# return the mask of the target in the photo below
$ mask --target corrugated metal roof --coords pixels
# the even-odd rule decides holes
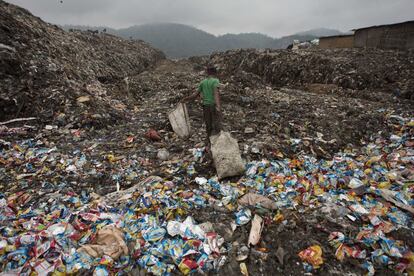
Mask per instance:
[[[339,35],[329,36],[321,37],[318,39],[333,38],[346,37],[350,37],[355,35],[353,34],[347,34],[343,35]]]
[[[398,23],[388,24],[381,25],[377,25],[366,27],[354,29],[351,31],[357,31],[367,29],[374,28],[385,27],[396,26],[405,24],[414,23],[414,20],[410,20],[412,21],[407,21]]]

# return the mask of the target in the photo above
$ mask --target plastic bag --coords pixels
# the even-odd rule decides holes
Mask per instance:
[[[320,267],[323,263],[322,252],[322,248],[318,245],[314,245],[300,252],[298,255],[302,260],[303,261],[308,263],[312,265],[314,269],[316,269]]]
[[[242,175],[245,171],[245,164],[241,157],[239,148],[237,140],[231,137],[230,133],[222,131],[220,134],[210,137],[210,139],[212,146],[211,150],[213,158],[219,180],[228,177]]]
[[[186,138],[190,136],[191,130],[190,122],[187,108],[185,104],[181,103],[179,103],[175,110],[170,113],[169,113],[168,117],[172,127],[174,131],[178,136],[182,138]]]
[[[77,252],[85,253],[95,258],[105,255],[109,256],[115,260],[117,260],[120,256],[124,255],[128,255],[128,248],[124,240],[124,236],[123,232],[119,229],[113,226],[106,226],[99,231],[96,239],[95,244],[91,244],[85,245],[79,248]]]

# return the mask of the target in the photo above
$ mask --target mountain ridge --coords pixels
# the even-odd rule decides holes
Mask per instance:
[[[338,35],[343,33],[337,30],[322,28],[310,30],[287,36],[275,38],[268,35],[256,32],[242,33],[237,34],[229,33],[221,35],[215,35],[192,26],[178,23],[153,23],[151,24],[136,25],[125,28],[117,29],[102,26],[94,27],[90,26],[70,25],[61,26],[66,30],[73,29],[87,30],[88,29],[101,31],[106,29],[106,32],[123,38],[143,40],[151,44],[156,48],[161,49],[169,58],[184,58],[194,56],[199,56],[208,55],[218,51],[224,51],[234,49],[244,49],[249,48],[264,49],[268,48],[275,49],[281,49],[285,48],[295,40],[305,41],[328,35]]]

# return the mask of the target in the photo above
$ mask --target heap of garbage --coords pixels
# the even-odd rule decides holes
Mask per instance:
[[[174,161],[163,164],[169,175],[163,178],[155,175],[148,177],[135,156],[119,157],[108,155],[102,158],[92,157],[93,147],[83,151],[76,150],[63,155],[60,145],[49,144],[43,139],[29,139],[2,145],[3,149],[0,153],[2,190],[0,206],[1,239],[0,243],[1,253],[0,264],[4,272],[28,275],[33,272],[44,275],[50,272],[75,273],[90,271],[102,275],[121,273],[126,274],[142,270],[157,275],[165,275],[178,270],[185,275],[195,272],[216,272],[229,270],[235,262],[240,265],[241,272],[274,269],[275,263],[279,270],[290,269],[296,273],[318,271],[331,274],[334,270],[345,271],[333,265],[351,259],[370,275],[374,275],[376,268],[402,272],[414,272],[413,236],[414,192],[414,119],[392,115],[385,118],[395,132],[387,138],[377,134],[361,151],[338,152],[331,160],[317,159],[308,155],[250,162],[246,166],[245,176],[235,181],[218,181],[216,177],[207,178],[198,174],[195,168],[204,158],[204,148],[194,149],[192,162]],[[90,177],[105,173],[107,164],[111,164],[112,185],[143,178],[137,185],[100,196],[92,189],[79,185]],[[297,228],[305,227],[323,233],[303,242],[301,250],[294,251],[298,245],[289,248],[289,240],[282,241],[271,231],[288,232],[294,240]],[[293,268],[286,265],[287,257],[301,260],[302,265]],[[257,256],[261,263],[251,263]],[[409,234],[402,235],[404,228]],[[239,235],[247,231],[247,236]]]
[[[396,98],[391,95],[372,90],[354,94],[347,91],[342,94],[316,91],[314,86],[300,89],[294,89],[287,87],[277,88],[254,74],[241,71],[228,74],[224,70],[219,77],[222,84],[221,95],[223,100],[224,128],[237,139],[246,158],[254,160],[263,156],[271,158],[279,153],[288,155],[306,152],[319,157],[329,158],[341,149],[361,146],[366,138],[379,131],[387,133],[391,132],[384,118],[384,113],[393,112],[399,114],[410,113],[413,102]],[[200,58],[191,60],[175,61],[165,60],[156,68],[130,78],[130,87],[133,97],[143,103],[137,107],[137,117],[142,128],[134,129],[135,133],[140,133],[139,138],[149,128],[165,131],[164,136],[169,150],[185,149],[185,144],[182,139],[177,139],[171,134],[172,129],[169,123],[168,114],[182,98],[194,92],[198,83],[203,77],[203,65],[207,60]],[[194,145],[203,141],[204,129],[201,118],[202,108],[197,104],[190,103],[188,109],[194,131],[191,141]]]
[[[0,120],[7,120],[14,116],[21,117],[35,115],[45,121],[59,121],[61,125],[66,123],[91,124],[102,124],[124,117],[123,110],[128,103],[128,95],[127,84],[124,80],[127,76],[138,74],[152,66],[158,61],[165,58],[164,54],[141,41],[128,41],[106,34],[95,34],[88,32],[66,32],[56,26],[44,22],[27,11],[4,1],[0,1],[0,39],[0,79]],[[114,92],[114,86],[123,93]]]
[[[302,87],[308,84],[327,84],[334,85],[337,89],[385,91],[403,98],[414,100],[413,80],[414,68],[414,53],[410,51],[387,51],[376,49],[321,49],[313,48],[293,51],[287,50],[231,50],[224,53],[217,53],[212,56],[212,60],[217,64],[222,71],[234,75],[238,70],[254,74],[274,85],[280,87],[287,86]]]
[[[412,54],[377,50],[355,50],[235,51],[177,61],[165,60],[163,54],[142,42],[126,41],[109,35],[75,31],[67,33],[34,17],[24,10],[0,0],[0,35],[5,38],[0,45],[0,106],[4,111],[0,117],[0,275],[94,274],[99,275],[128,275],[217,274],[238,275],[287,274],[291,275],[414,274],[414,125],[413,102],[387,90],[396,85],[409,86]],[[182,98],[193,92],[204,75],[203,70],[206,63],[215,63],[221,68],[220,73],[224,132],[212,139],[213,146],[207,151],[199,104],[177,105]],[[359,84],[347,87],[345,78]],[[383,60],[390,64],[386,75]]]

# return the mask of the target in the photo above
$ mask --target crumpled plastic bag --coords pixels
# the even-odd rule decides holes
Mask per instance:
[[[160,141],[162,139],[158,132],[154,129],[150,129],[145,133],[145,137],[150,140],[153,141]]]
[[[189,215],[182,223],[177,221],[169,221],[167,225],[167,228],[168,234],[174,237],[177,235],[181,236],[183,238],[193,238],[200,239],[200,240],[204,239],[206,234],[200,226],[195,223],[194,219],[190,216]]]
[[[239,205],[246,206],[259,206],[268,209],[272,210],[276,210],[277,206],[276,202],[264,196],[257,194],[253,193],[250,193],[246,194],[238,200]]]
[[[115,260],[124,255],[129,255],[128,248],[124,240],[124,233],[119,229],[113,226],[106,226],[99,230],[94,244],[82,245],[77,251],[81,253],[85,253],[95,258],[101,257],[105,254]]]
[[[250,222],[252,215],[251,211],[249,209],[245,208],[240,210],[235,214],[236,218],[236,224],[239,225],[244,225]]]
[[[313,245],[315,246],[311,246],[304,250],[300,252],[299,252],[298,256],[302,259],[302,261],[306,262],[312,265],[314,269],[316,269],[320,267],[324,262],[322,256],[322,248],[318,245]]]
[[[237,140],[231,137],[230,133],[221,131],[220,134],[210,137],[211,145],[211,150],[214,163],[217,173],[219,179],[223,179],[223,178],[241,175],[245,172],[245,162],[242,160]]]

